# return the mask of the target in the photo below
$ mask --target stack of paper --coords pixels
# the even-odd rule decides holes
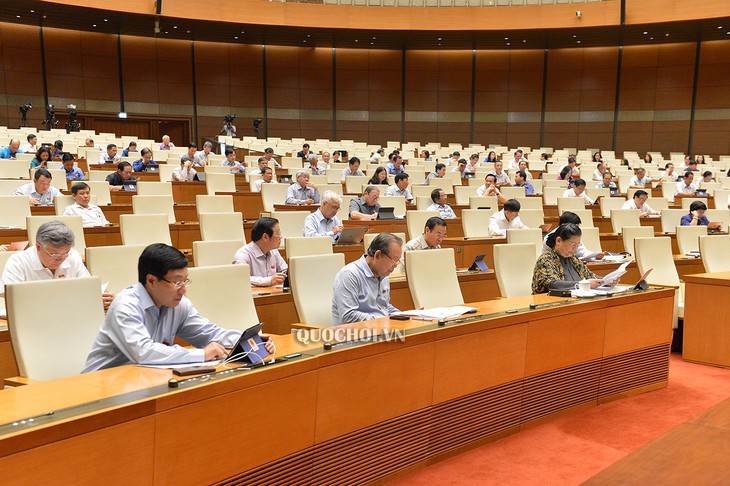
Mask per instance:
[[[472,307],[462,306],[454,306],[450,307],[441,307],[426,309],[419,309],[401,312],[400,314],[425,319],[446,319],[456,317],[467,313],[474,312],[478,309]]]

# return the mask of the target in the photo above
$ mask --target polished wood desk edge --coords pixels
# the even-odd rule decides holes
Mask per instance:
[[[683,278],[685,283],[689,283],[720,286],[730,286],[730,272],[717,272],[715,273],[705,273],[686,275]]]

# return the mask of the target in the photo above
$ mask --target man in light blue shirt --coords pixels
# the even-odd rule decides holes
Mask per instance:
[[[405,172],[403,165],[403,158],[399,155],[393,155],[392,162],[388,163],[386,167],[388,174],[395,175],[401,174]]]
[[[438,188],[433,190],[431,194],[431,198],[433,203],[426,210],[433,211],[438,211],[441,218],[444,219],[455,219],[456,217],[455,213],[451,207],[446,203],[447,199],[447,195],[443,189]]]
[[[371,243],[365,255],[342,268],[335,277],[332,305],[332,325],[363,321],[385,317],[400,311],[390,304],[390,286],[388,276],[398,265],[401,257],[403,241],[398,237],[390,233],[380,233]]]
[[[342,199],[335,191],[326,190],[322,196],[321,207],[306,217],[304,222],[303,235],[307,237],[328,236],[332,238],[333,245],[337,241],[343,228],[336,215],[340,208]]]
[[[65,176],[67,180],[83,180],[85,176],[82,170],[77,167],[74,167],[74,158],[70,153],[66,152],[62,156],[62,166],[61,170],[65,170]]]
[[[188,284],[187,258],[176,248],[158,243],[149,246],[142,252],[138,264],[139,282],[119,293],[111,305],[86,362],[83,373],[130,364],[151,364],[155,365],[197,363],[223,358],[227,355],[226,348],[233,347],[241,335],[240,331],[222,329],[200,315],[185,294]],[[197,347],[193,349],[174,344],[176,335]],[[270,340],[265,344],[268,351],[273,352],[273,346]]]
[[[296,178],[297,181],[288,188],[285,204],[296,205],[318,204],[320,200],[320,196],[316,185],[310,182],[309,181],[309,173],[303,169],[296,172]]]
[[[52,206],[54,203],[54,198],[62,193],[59,190],[51,185],[52,177],[51,172],[44,168],[40,168],[35,171],[34,181],[23,185],[19,187],[15,190],[14,195],[19,196],[23,195],[28,196],[30,205],[35,206]]]
[[[527,180],[527,176],[525,171],[519,170],[515,173],[515,187],[525,187],[525,195],[534,195],[535,193],[533,185]]]
[[[20,140],[15,138],[10,140],[9,146],[0,149],[0,159],[15,159],[17,155],[24,153],[20,148]]]
[[[385,196],[397,196],[404,197],[408,203],[412,202],[414,198],[411,194],[408,189],[409,181],[409,175],[406,173],[402,173],[395,176],[394,184],[388,187],[385,191]]]

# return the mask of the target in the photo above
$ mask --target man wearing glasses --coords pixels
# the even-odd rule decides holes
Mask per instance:
[[[400,311],[390,304],[390,286],[388,276],[398,266],[402,253],[402,239],[390,233],[380,233],[371,243],[366,254],[359,259],[343,267],[336,275],[333,286],[334,290],[332,304],[332,325],[369,320],[388,316]]]
[[[305,237],[328,236],[332,238],[333,245],[337,241],[342,231],[343,227],[336,215],[340,208],[342,200],[340,196],[333,191],[327,190],[323,194],[320,208],[306,217],[304,223],[303,234]]]
[[[185,294],[190,281],[188,277],[188,260],[177,248],[157,242],[145,248],[138,260],[138,283],[121,291],[110,307],[87,360],[83,373],[130,364],[151,364],[155,365],[197,363],[223,358],[227,355],[225,347],[233,347],[241,335],[240,331],[222,329],[200,315]],[[173,343],[176,335],[196,347],[191,349]],[[273,343],[269,340],[265,346],[271,353],[274,349]]]
[[[647,204],[648,194],[645,190],[638,190],[633,193],[633,198],[631,201],[627,201],[622,205],[621,209],[636,209],[640,211],[640,217],[647,217],[651,215],[659,215],[661,212],[654,210]]]
[[[406,243],[403,248],[403,252],[400,260],[401,270],[404,268],[405,253],[409,251],[415,251],[435,249],[441,249],[440,245],[447,234],[447,224],[442,218],[433,216],[426,221],[423,234],[418,237],[411,240]]]
[[[267,217],[260,217],[253,226],[251,236],[252,241],[239,249],[234,256],[232,264],[248,264],[250,268],[251,284],[255,286],[261,286],[265,287],[283,284],[288,267],[278,250],[281,242],[281,233],[278,219]]]
[[[61,278],[72,278],[89,277],[90,273],[84,265],[80,255],[73,247],[75,240],[74,234],[63,222],[53,221],[41,225],[36,234],[36,244],[21,252],[15,252],[8,260],[5,266],[0,284],[0,296],[4,296],[5,285],[10,283],[56,279]],[[104,310],[108,309],[114,297],[114,293],[106,292],[102,295]]]

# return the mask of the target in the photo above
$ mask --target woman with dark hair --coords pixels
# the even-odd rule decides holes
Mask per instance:
[[[593,162],[596,163],[601,163],[603,162],[602,155],[600,151],[598,151],[593,154]]]
[[[51,150],[47,147],[40,147],[37,152],[34,159],[30,163],[30,169],[38,167],[47,168],[47,163],[51,158]]]
[[[382,166],[378,166],[370,180],[368,182],[369,185],[388,185],[388,175],[386,169]]]
[[[557,180],[562,180],[568,183],[568,187],[572,187],[574,185],[574,181],[572,175],[572,168],[569,166],[565,166],[560,172],[557,178]]]
[[[63,148],[64,145],[62,140],[59,139],[54,142],[53,148],[51,151],[51,157],[60,157],[64,151]]]
[[[709,225],[710,221],[705,215],[707,208],[706,204],[701,201],[693,201],[690,206],[689,210],[689,214],[682,216],[680,223],[681,226],[705,226]]]
[[[485,160],[486,163],[493,163],[498,161],[495,151],[490,151],[488,154],[487,158]]]
[[[705,164],[705,159],[703,155],[697,155],[696,159],[695,159],[698,165],[701,164]]]
[[[548,247],[538,259],[535,266],[532,282],[532,294],[545,293],[551,290],[572,290],[580,280],[590,280],[590,288],[595,289],[602,284],[603,280],[591,271],[585,265],[575,254],[580,246],[582,233],[580,227],[571,223],[565,223],[547,237],[545,242]]]
[[[650,164],[653,162],[653,158],[651,154],[650,153],[646,153],[644,158],[644,162]]]

